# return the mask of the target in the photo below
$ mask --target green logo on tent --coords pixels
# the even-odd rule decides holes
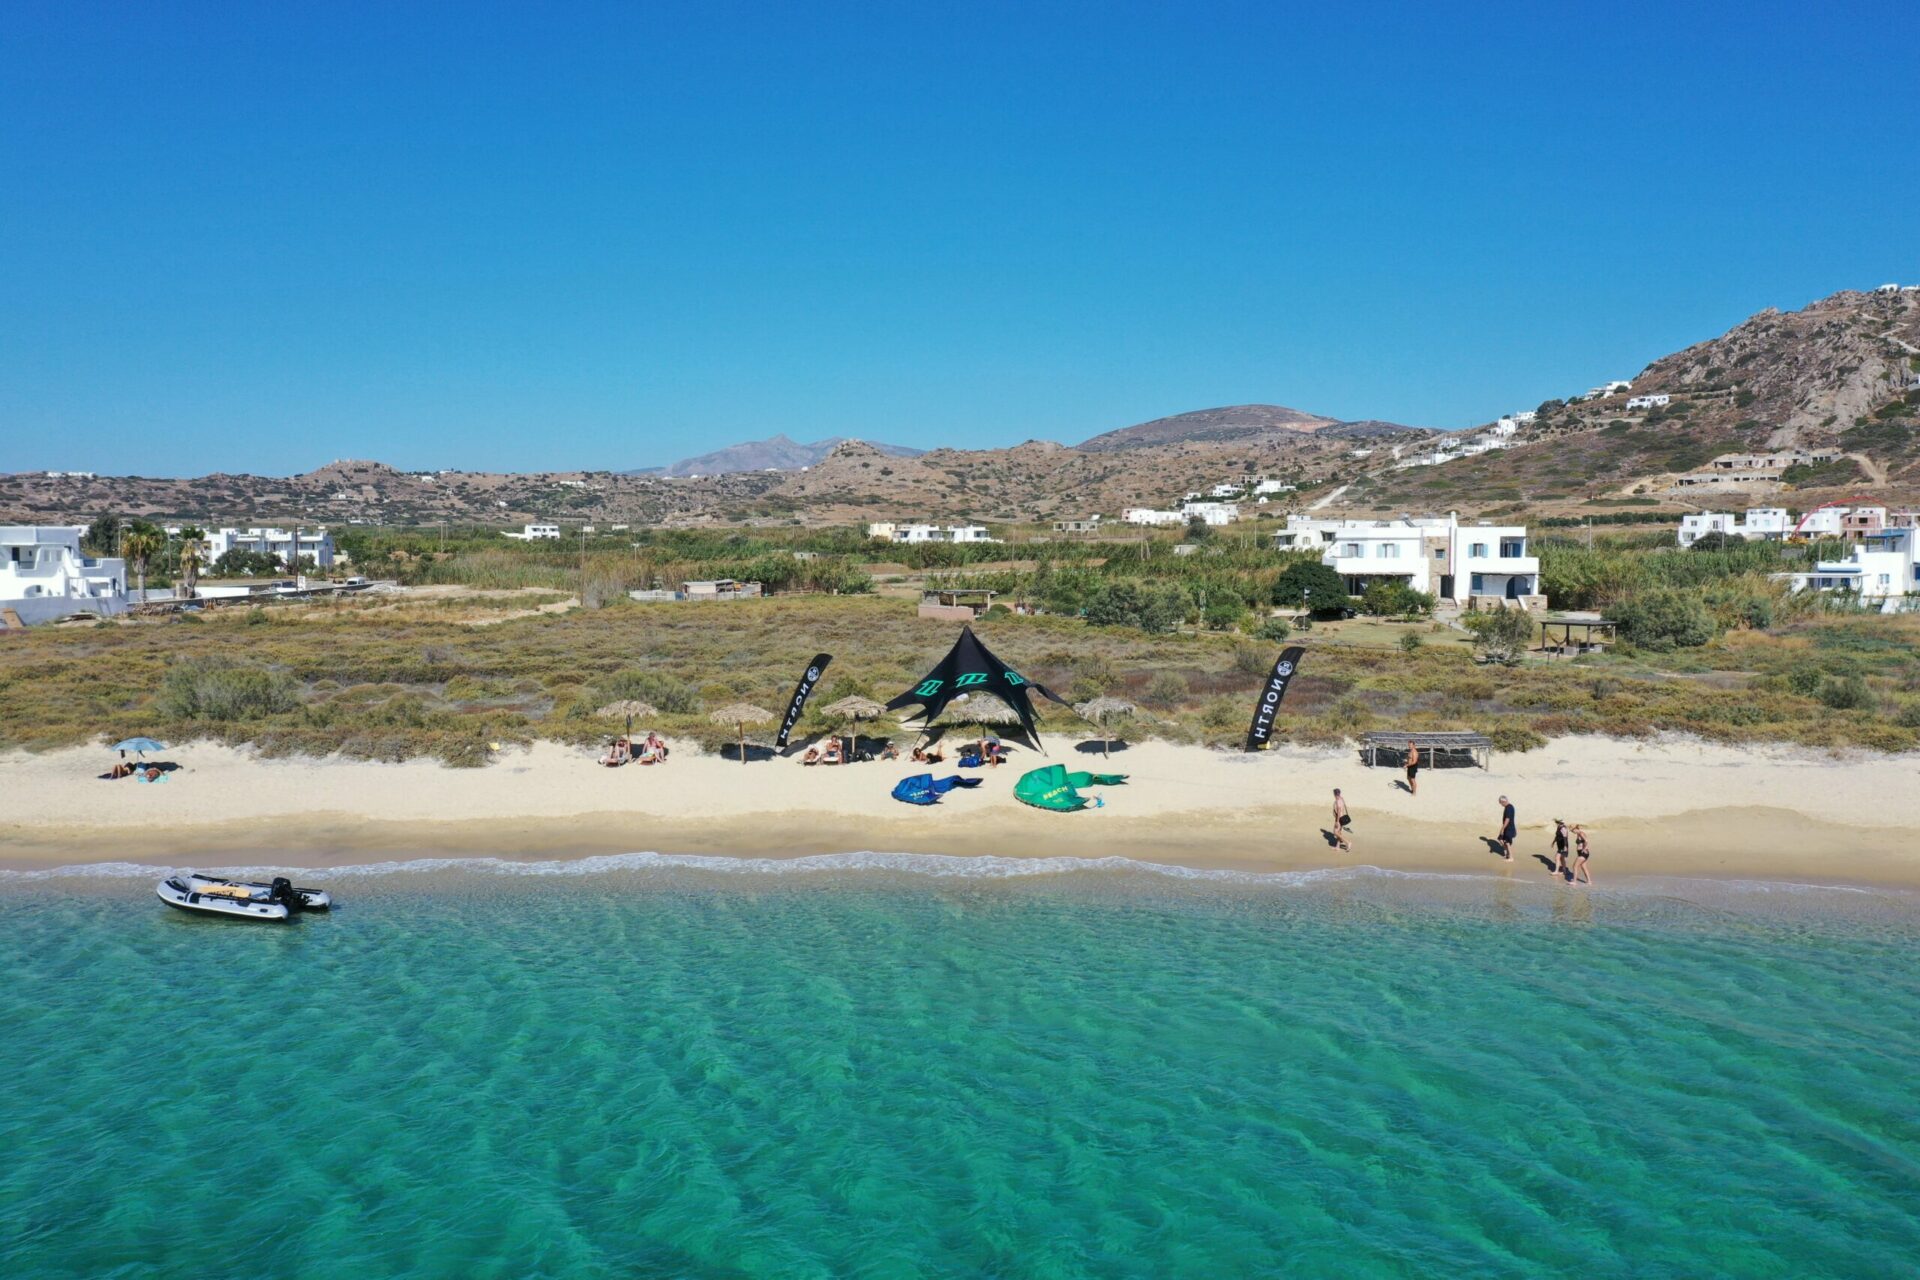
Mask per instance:
[[[1017,686],[1025,684],[1024,678],[1017,673],[1009,669],[1005,673],[1005,677],[1010,684]]]
[[[939,678],[928,678],[914,692],[916,697],[925,698],[934,696],[943,684],[943,680]]]
[[[956,688],[984,684],[988,678],[985,672],[970,672],[961,674],[955,681]]]

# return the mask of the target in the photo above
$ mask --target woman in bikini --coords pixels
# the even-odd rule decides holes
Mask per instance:
[[[1576,824],[1572,829],[1575,842],[1575,861],[1573,871],[1569,878],[1577,882],[1583,880],[1590,888],[1593,883],[1589,867],[1589,861],[1591,852],[1588,837],[1583,827]]]

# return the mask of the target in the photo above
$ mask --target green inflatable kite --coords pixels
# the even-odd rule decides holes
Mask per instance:
[[[1062,764],[1052,764],[1029,771],[1017,781],[1014,788],[1016,798],[1031,806],[1058,812],[1076,811],[1100,802],[1079,794],[1078,788],[1099,785],[1120,785],[1126,783],[1126,775],[1070,772]]]

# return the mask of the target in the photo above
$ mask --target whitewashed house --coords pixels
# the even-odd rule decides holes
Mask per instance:
[[[1920,537],[1920,530],[1902,527],[1882,529],[1861,539],[1844,560],[1818,562],[1812,570],[1780,575],[1794,591],[1810,590],[1854,596],[1862,605],[1890,614],[1920,606],[1920,566],[1916,566],[1916,539]]]
[[[1843,506],[1828,506],[1819,508],[1805,514],[1796,526],[1800,536],[1811,538],[1837,538],[1843,535],[1843,520],[1851,512],[1851,508]]]
[[[1794,525],[1790,511],[1784,508],[1751,508],[1746,511],[1744,519],[1726,512],[1703,512],[1683,515],[1676,537],[1679,547],[1690,547],[1709,532],[1751,540],[1782,541],[1792,533]]]
[[[84,526],[0,526],[0,610],[10,611],[25,624],[34,624],[81,613],[112,615],[124,612],[128,603],[125,562],[122,558],[87,557],[80,547]]]
[[[229,551],[236,550],[272,555],[289,568],[295,567],[296,562],[309,563],[323,570],[333,566],[336,556],[336,549],[327,528],[302,529],[295,532],[282,529],[257,527],[242,529],[228,527],[209,531],[204,540],[207,562],[211,564]],[[169,526],[167,533],[177,535],[180,529]]]
[[[1670,394],[1664,393],[1631,396],[1626,403],[1626,409],[1631,410],[1644,410],[1666,406],[1670,404],[1672,398]]]
[[[871,539],[889,541],[894,540],[897,524],[891,521],[870,522],[866,526],[866,536]]]
[[[1251,491],[1257,496],[1273,495],[1296,490],[1296,485],[1273,479],[1256,480]]]
[[[1276,547],[1285,550],[1319,550],[1322,562],[1343,576],[1350,592],[1359,596],[1374,579],[1396,579],[1417,590],[1458,605],[1471,606],[1511,602],[1530,608],[1545,607],[1539,591],[1539,561],[1528,553],[1526,529],[1521,526],[1461,525],[1453,513],[1447,515],[1374,521],[1338,520],[1296,516],[1275,537]]]
[[[1212,501],[1187,501],[1180,508],[1179,515],[1185,520],[1199,519],[1209,526],[1223,526],[1238,520],[1240,516],[1238,504]]]
[[[1124,509],[1122,513],[1122,519],[1125,523],[1142,526],[1171,526],[1185,523],[1185,518],[1180,511],[1137,507]]]
[[[520,533],[506,532],[501,536],[512,539],[529,542],[540,540],[556,540],[562,536],[559,524],[528,523]]]

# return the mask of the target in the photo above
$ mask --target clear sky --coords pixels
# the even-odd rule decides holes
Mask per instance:
[[[1920,275],[1920,3],[1780,3],[902,4],[121,4],[11,0],[0,8],[0,466],[180,476],[218,469],[286,473],[353,456],[414,468],[630,468],[774,433],[980,447],[1087,435],[1173,412],[1251,401],[1454,428],[1618,376],[1765,308]]]

